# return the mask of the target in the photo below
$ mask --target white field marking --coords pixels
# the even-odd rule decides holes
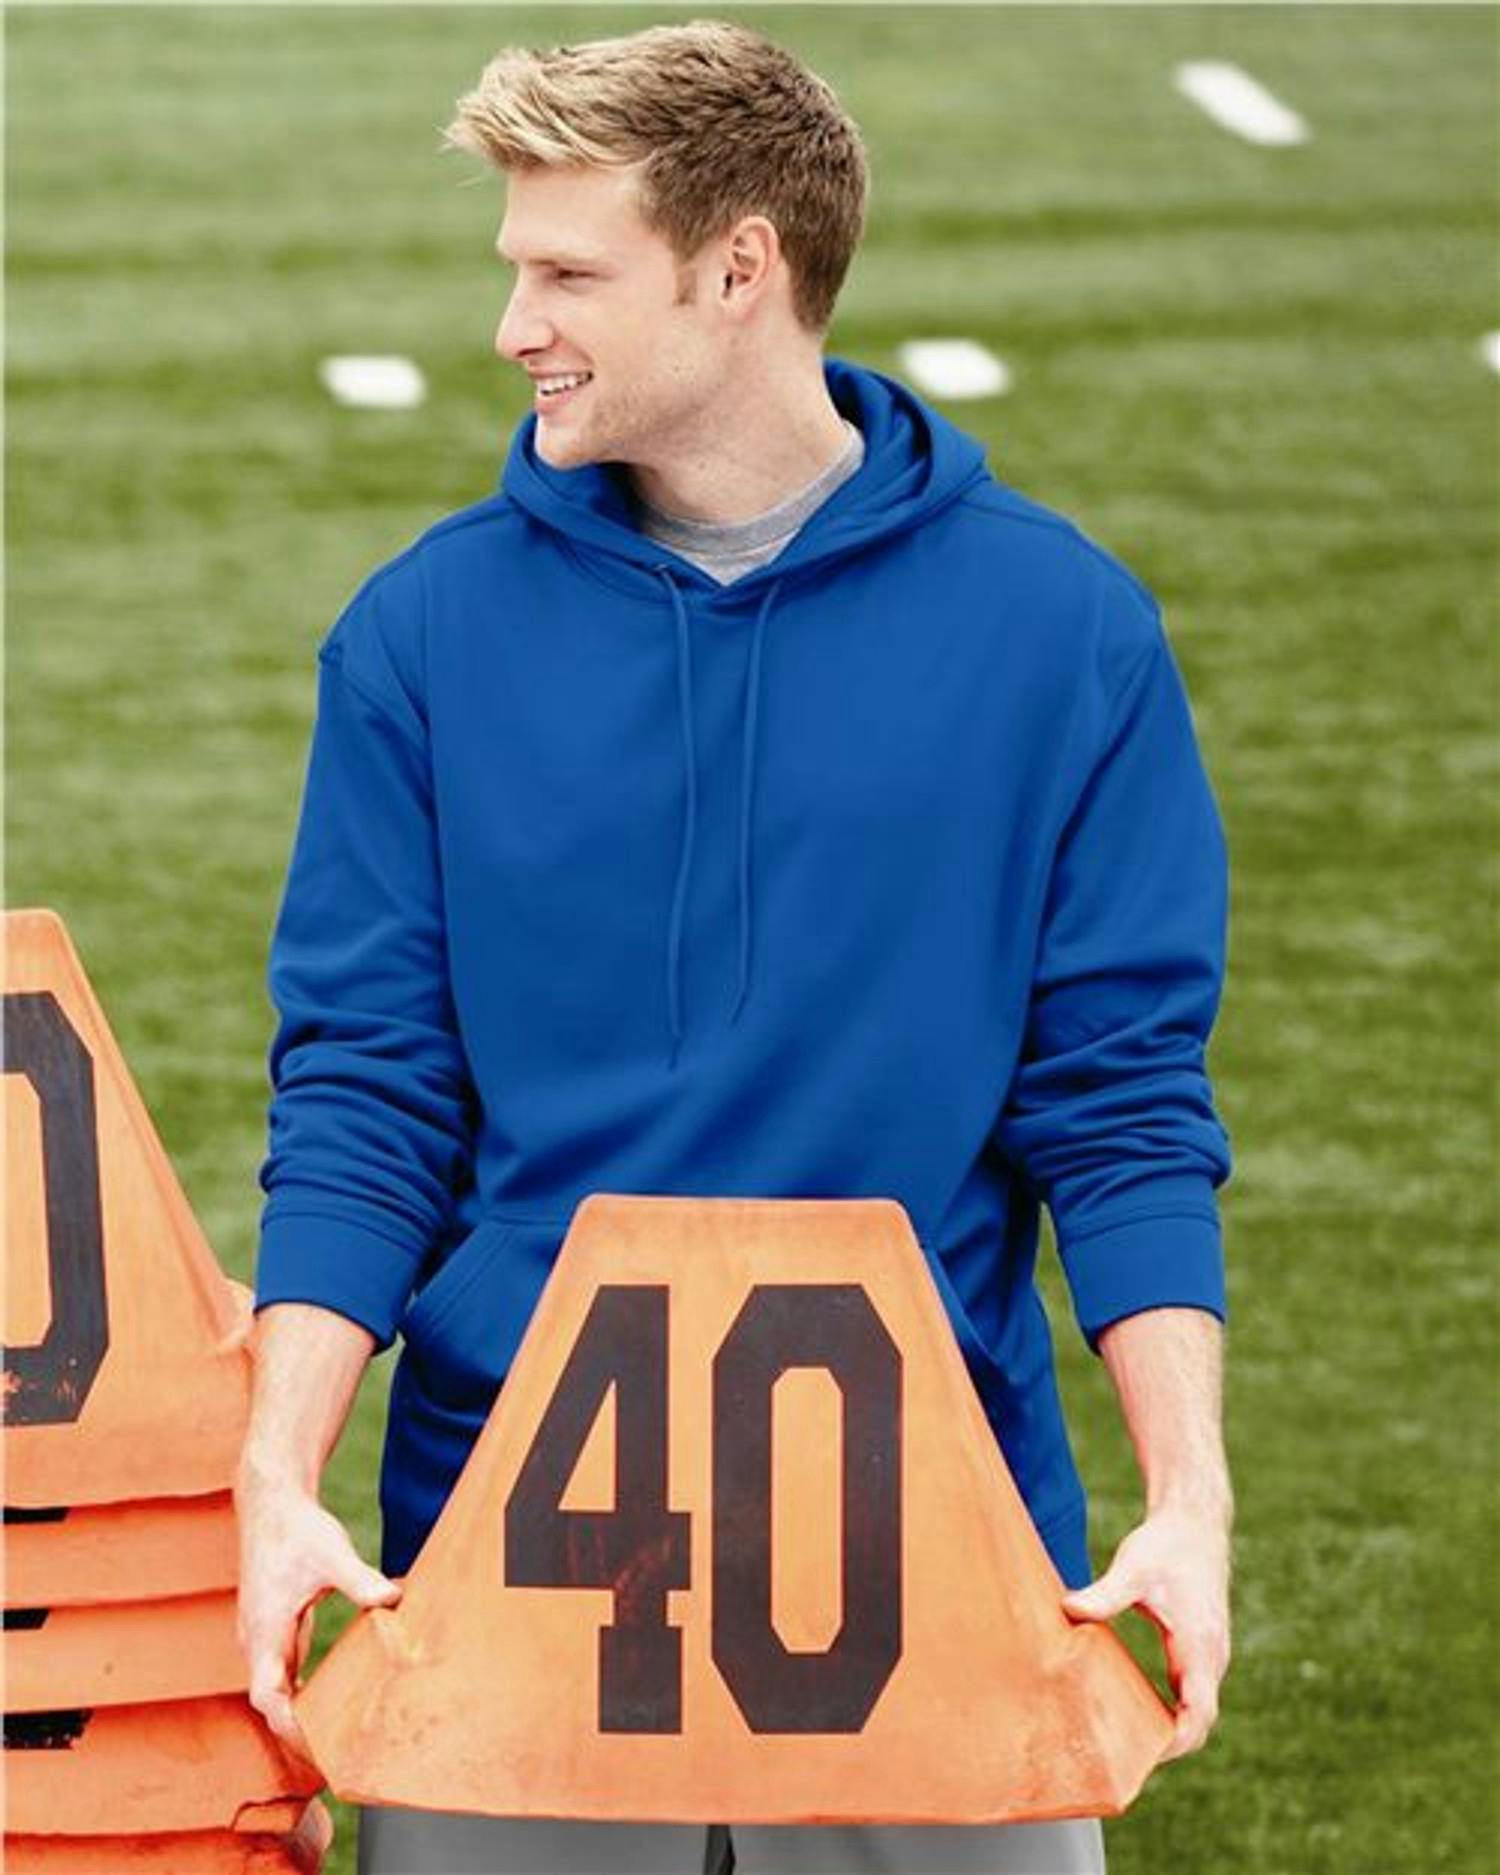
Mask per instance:
[[[354,407],[386,409],[410,409],[419,406],[426,397],[426,384],[422,372],[411,360],[400,356],[369,356],[347,355],[330,357],[321,361],[318,368],[320,380],[337,402]]]
[[[1011,375],[1005,364],[980,343],[967,339],[927,339],[907,341],[900,347],[898,356],[902,367],[920,389],[933,396],[953,400],[977,399],[1003,394],[1011,387]]]
[[[1251,142],[1264,145],[1293,145],[1308,142],[1311,134],[1302,118],[1282,103],[1236,64],[1218,61],[1193,61],[1180,64],[1174,70],[1175,87],[1222,127]]]
[[[1500,373],[1500,330],[1492,330],[1484,335],[1479,348],[1482,359],[1493,371]]]

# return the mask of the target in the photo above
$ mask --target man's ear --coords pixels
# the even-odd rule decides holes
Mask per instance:
[[[774,225],[766,216],[745,216],[730,232],[724,250],[724,268],[720,275],[719,300],[726,309],[741,312],[747,311],[757,303],[780,262],[780,239]]]

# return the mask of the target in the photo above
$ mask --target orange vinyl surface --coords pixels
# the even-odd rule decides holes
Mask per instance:
[[[64,1837],[7,1836],[4,1845],[5,1875],[302,1875],[312,1864],[289,1843],[275,1837],[223,1831],[141,1836]]]
[[[6,1250],[4,1292],[5,1503],[43,1508],[215,1492],[230,1487],[248,1411],[250,1294],[222,1274],[187,1204],[61,921],[47,911],[5,914],[5,996]]]
[[[38,1521],[9,1522],[5,1527],[3,1593],[5,1608],[82,1606],[191,1595],[232,1588],[238,1579],[237,1532],[232,1496],[228,1491],[195,1498],[170,1498],[71,1508]]]
[[[333,1839],[333,1823],[325,1805],[315,1800],[303,1806],[299,1798],[295,1806],[301,1813],[294,1825],[274,1835],[234,1830],[103,1836],[5,1835],[4,1867],[8,1875],[315,1875]]]
[[[7,1830],[22,1835],[123,1836],[232,1830],[238,1825],[262,1834],[294,1827],[322,1782],[286,1757],[244,1696],[224,1696],[133,1707],[102,1707],[90,1712],[58,1713],[50,1725],[8,1719],[5,1764]],[[35,1739],[39,1731],[55,1741],[16,1748],[18,1734]]]
[[[349,1800],[486,1812],[648,1820],[973,1822],[1116,1813],[1135,1795],[1171,1735],[1170,1715],[1113,1633],[1063,1616],[1060,1582],[1006,1470],[903,1208],[893,1202],[595,1196],[583,1201],[495,1409],[395,1608],[359,1616],[297,1697],[298,1718],[333,1789]]]
[[[34,1611],[45,1616],[36,1627],[7,1627],[2,1639],[7,1713],[194,1699],[205,1695],[243,1691],[248,1685],[247,1667],[236,1636],[236,1595],[233,1589],[175,1599]]]

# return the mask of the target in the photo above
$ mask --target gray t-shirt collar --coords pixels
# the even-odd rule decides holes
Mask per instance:
[[[840,455],[806,487],[759,515],[737,522],[711,522],[669,514],[637,495],[633,498],[640,531],[721,579],[732,578],[772,559],[825,500],[860,468],[864,455],[864,439],[858,428],[845,417],[846,444]]]

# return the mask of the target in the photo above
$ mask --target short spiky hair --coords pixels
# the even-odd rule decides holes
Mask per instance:
[[[630,35],[544,50],[503,49],[487,64],[476,88],[459,99],[445,141],[511,172],[541,167],[642,165],[642,216],[685,260],[745,214],[762,214],[775,225],[789,269],[795,313],[805,328],[824,332],[863,228],[868,186],[866,155],[859,132],[828,85],[782,48],[738,24],[699,19],[685,24],[652,27]]]

